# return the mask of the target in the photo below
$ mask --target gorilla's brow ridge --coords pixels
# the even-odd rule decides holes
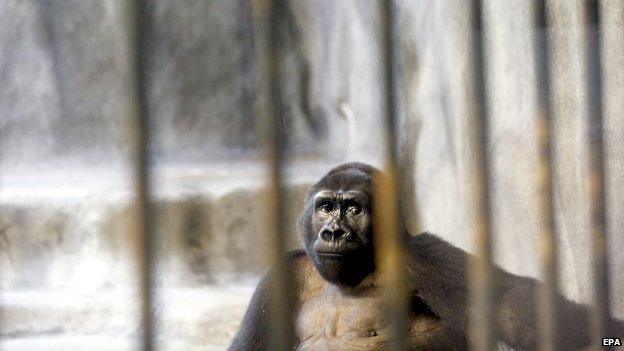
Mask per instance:
[[[314,204],[320,199],[328,199],[344,201],[354,200],[359,202],[368,203],[368,196],[363,191],[359,190],[340,190],[336,191],[327,189],[321,189],[315,194],[314,199]]]

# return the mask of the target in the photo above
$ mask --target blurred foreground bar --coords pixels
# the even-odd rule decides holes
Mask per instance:
[[[133,138],[135,192],[137,249],[140,272],[141,317],[142,335],[142,350],[147,351],[155,350],[153,314],[153,293],[152,288],[154,280],[153,268],[154,252],[153,221],[151,200],[151,180],[149,160],[150,130],[147,103],[146,74],[146,65],[147,41],[149,26],[149,19],[146,0],[135,0],[129,7],[130,14],[129,19],[129,34],[131,55],[133,59],[131,70],[132,86],[134,97],[132,106],[133,122],[132,129],[134,133]]]
[[[252,5],[253,16],[266,40],[264,51],[263,63],[269,85],[270,92],[263,111],[258,115],[262,118],[258,124],[260,134],[259,138],[266,152],[266,159],[268,171],[268,180],[267,207],[268,211],[267,230],[269,237],[268,253],[272,264],[270,314],[270,350],[289,350],[293,349],[295,338],[293,326],[293,309],[292,274],[285,257],[285,193],[282,174],[283,162],[283,148],[282,113],[279,78],[279,63],[278,43],[280,31],[286,29],[282,26],[286,12],[286,5],[283,0],[253,0]]]
[[[583,17],[585,40],[586,85],[588,104],[587,115],[588,128],[590,180],[589,178],[590,221],[592,244],[592,257],[594,280],[594,304],[592,339],[592,345],[601,345],[601,339],[605,337],[614,337],[610,333],[609,273],[607,251],[606,202],[604,165],[603,128],[603,84],[601,64],[601,33],[600,6],[597,0],[583,0]]]
[[[546,351],[556,350],[557,320],[556,302],[558,287],[556,233],[556,223],[554,219],[552,175],[554,155],[552,150],[551,133],[554,124],[552,120],[552,105],[550,97],[550,63],[549,59],[550,45],[550,37],[546,4],[546,0],[535,0],[532,5],[533,9],[532,27],[535,56],[537,115],[536,125],[538,140],[540,162],[537,174],[537,183],[539,198],[539,246],[541,257],[544,283],[536,298],[539,350]]]
[[[407,350],[407,344],[409,296],[406,280],[406,261],[403,236],[403,226],[400,222],[399,210],[396,138],[396,126],[398,107],[398,100],[396,96],[397,56],[397,40],[395,20],[395,6],[393,0],[383,0],[381,4],[381,21],[384,74],[384,85],[386,110],[383,129],[384,151],[384,168],[385,176],[379,176],[375,178],[374,226],[375,233],[383,233],[383,240],[377,235],[375,242],[378,266],[383,279],[387,279],[384,289],[385,299],[392,325],[393,336],[390,350]]]
[[[488,106],[485,91],[486,84],[485,79],[486,72],[484,56],[484,34],[482,20],[482,5],[480,0],[472,0],[471,5],[472,64],[474,100],[471,115],[472,134],[470,139],[473,144],[475,161],[473,170],[471,174],[471,184],[474,190],[475,207],[475,217],[472,231],[475,243],[476,255],[470,263],[470,298],[471,308],[469,337],[472,350],[486,351],[495,350],[497,337],[496,333],[495,312],[497,297],[494,290],[494,283],[492,259],[492,242],[490,233],[491,221],[491,206],[489,186],[491,176],[489,168],[488,137]]]

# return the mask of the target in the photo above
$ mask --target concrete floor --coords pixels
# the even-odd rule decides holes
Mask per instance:
[[[2,323],[0,348],[4,351],[39,350],[43,351],[64,350],[106,350],[115,351],[138,350],[138,338],[139,332],[136,294],[129,288],[88,294],[65,291],[15,291],[2,293],[0,306]],[[156,309],[158,343],[162,350],[222,350],[226,348],[239,324],[255,285],[254,280],[241,283],[198,288],[163,288],[159,290]]]

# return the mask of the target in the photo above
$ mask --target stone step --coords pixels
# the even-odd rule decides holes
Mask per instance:
[[[106,170],[60,167],[55,171],[35,171],[18,174],[0,174],[0,286],[1,290],[60,289],[96,291],[104,287],[132,286],[136,279],[137,247],[132,225],[134,217],[128,174]],[[159,167],[154,170],[154,217],[158,249],[156,259],[160,280],[172,285],[197,286],[235,280],[243,276],[256,276],[266,269],[268,263],[264,255],[268,235],[263,230],[266,197],[264,165],[258,162],[246,161],[203,166],[173,165]],[[299,246],[295,221],[302,208],[304,196],[310,184],[332,165],[305,161],[293,164],[286,172],[286,189],[291,200],[287,207],[288,230],[286,240],[289,247]]]
[[[5,350],[126,350],[135,349],[139,332],[137,294],[130,289],[122,290],[118,289],[93,293],[85,293],[62,291],[19,291],[5,292],[1,295],[0,314],[2,325],[0,332],[0,349]],[[255,279],[235,284],[194,288],[174,288],[164,287],[157,290],[157,306],[155,314],[157,340],[165,350],[190,350],[201,347],[210,350],[225,349],[237,329],[255,286]]]

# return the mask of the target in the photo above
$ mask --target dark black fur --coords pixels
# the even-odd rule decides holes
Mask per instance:
[[[427,233],[411,237],[407,231],[405,237],[408,256],[409,283],[413,293],[412,313],[430,314],[439,320],[440,326],[420,349],[433,350],[467,350],[467,332],[468,320],[467,299],[468,295],[467,280],[467,262],[469,254],[437,237]],[[497,293],[499,297],[498,316],[499,336],[502,342],[518,350],[536,350],[536,295],[539,283],[533,279],[514,275],[496,268]],[[372,176],[377,170],[370,166],[359,163],[349,163],[333,169],[312,187],[306,199],[305,209],[299,220],[300,233],[307,251],[296,251],[289,254],[293,267],[307,256],[314,262],[315,253],[311,243],[316,236],[311,227],[314,209],[312,199],[321,189],[358,189],[366,193],[372,199]],[[267,332],[268,282],[270,271],[262,280],[253,296],[240,328],[229,350],[267,350]],[[572,350],[590,346],[590,329],[588,308],[559,296],[560,325],[557,346],[562,350]],[[350,277],[344,277],[345,282],[332,282],[339,285],[353,286],[374,270],[372,245],[361,250],[372,257],[359,257],[361,270],[357,271],[345,270]],[[612,329],[616,337],[624,337],[624,322],[614,319]]]

